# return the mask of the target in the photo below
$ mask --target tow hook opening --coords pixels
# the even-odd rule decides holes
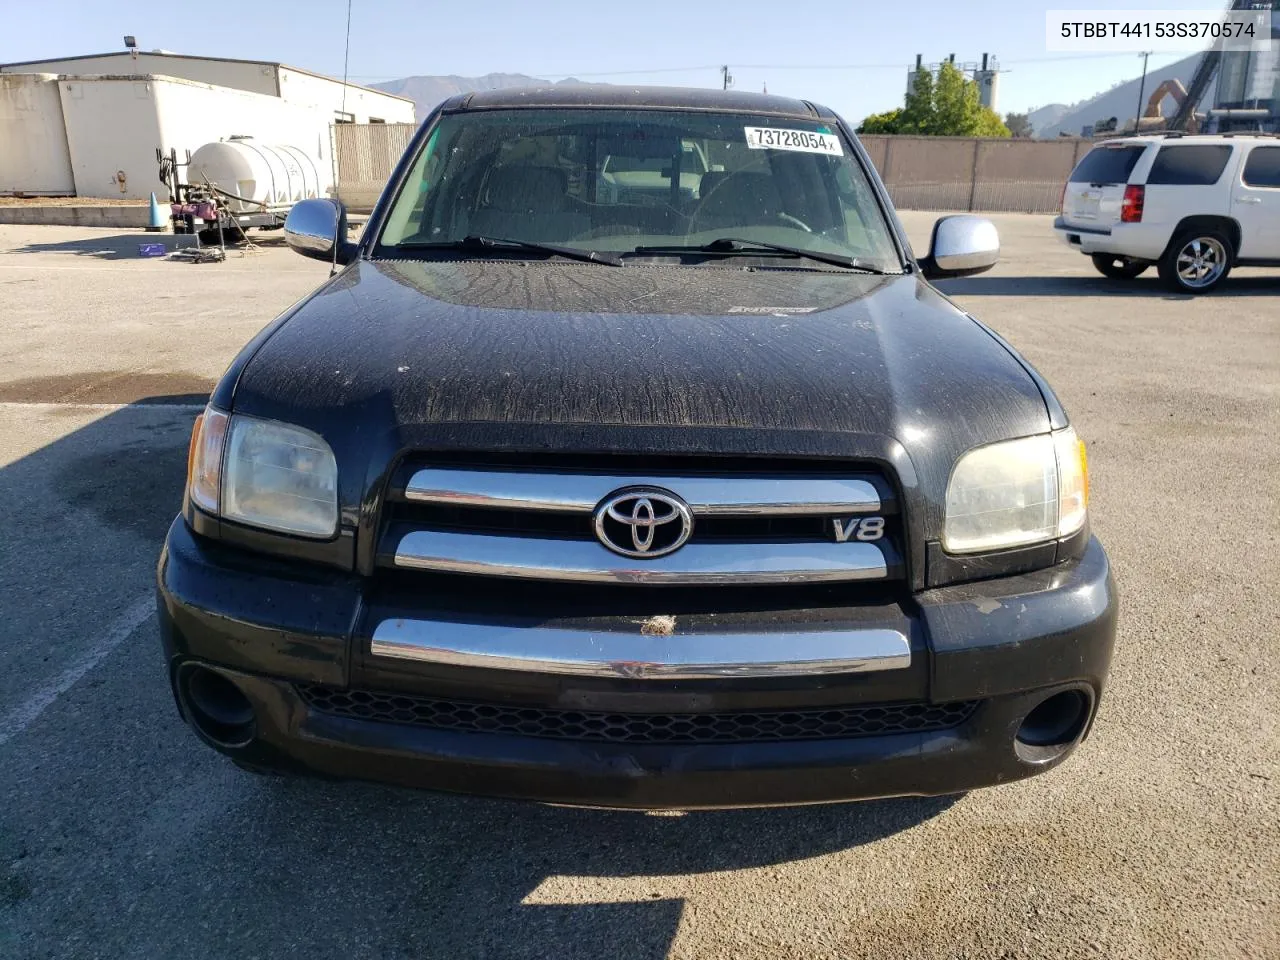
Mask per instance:
[[[1015,735],[1015,751],[1021,760],[1033,763],[1043,763],[1056,758],[1067,752],[1079,739],[1088,721],[1092,699],[1085,690],[1075,689],[1056,693],[1041,701],[1024,718]]]
[[[222,674],[203,666],[188,664],[181,668],[178,677],[177,690],[191,724],[205,738],[216,745],[227,748],[239,748],[251,742],[255,733],[255,717],[252,705],[235,683]]]

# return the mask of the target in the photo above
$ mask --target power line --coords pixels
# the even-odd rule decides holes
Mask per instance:
[[[705,70],[719,70],[722,64],[694,66],[627,70],[621,71],[587,72],[571,71],[567,72],[539,71],[540,74],[545,74],[549,76],[572,76],[581,77],[604,76],[614,76],[694,72]]]
[[[851,70],[912,69],[910,64],[899,61],[894,63],[866,64],[734,64],[734,68],[743,69],[776,70]],[[1120,52],[1073,54],[1057,57],[1043,57],[1021,58],[998,61],[1002,64],[1052,63],[1056,62],[1126,57],[1131,55],[1129,51]]]
[[[525,73],[524,75],[536,78],[543,77],[593,77],[639,75],[696,72],[704,70],[720,70],[720,64],[694,66],[628,70],[620,71],[591,72],[571,71],[540,71]],[[362,75],[352,75],[353,79],[376,79],[391,78],[392,74]]]
[[[593,77],[613,77],[720,71],[724,64],[702,64],[704,65],[609,71],[529,71],[526,75],[537,78],[566,77],[588,78]],[[835,71],[891,70],[911,69],[909,63],[899,61],[890,63],[856,64],[731,64],[736,69],[788,71],[828,70]],[[1053,57],[1031,57],[1000,60],[1001,65],[1043,64],[1087,60],[1112,59],[1131,56],[1130,51],[1118,52],[1071,54]],[[390,74],[352,75],[352,79],[380,80],[398,78]]]

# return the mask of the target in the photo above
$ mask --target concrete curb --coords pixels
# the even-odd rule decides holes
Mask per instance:
[[[144,228],[148,225],[149,211],[145,204],[139,206],[77,204],[44,206],[24,205],[0,205],[0,224],[17,225],[49,225],[124,228]]]

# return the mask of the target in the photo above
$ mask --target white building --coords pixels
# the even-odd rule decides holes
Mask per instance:
[[[152,191],[162,194],[155,152],[176,150],[180,159],[203,144],[236,136],[251,136],[267,142],[292,145],[315,158],[317,170],[333,171],[331,123],[414,123],[413,101],[340,81],[277,63],[184,56],[164,52],[125,52],[0,65],[0,194],[53,195],[146,199]]]
[[[411,100],[355,84],[345,84],[330,77],[275,62],[192,56],[162,51],[125,51],[111,53],[0,64],[0,73],[40,73],[64,75],[111,75],[116,76],[153,75],[172,77],[274,97],[290,103],[327,109],[338,122],[415,122],[414,106]]]

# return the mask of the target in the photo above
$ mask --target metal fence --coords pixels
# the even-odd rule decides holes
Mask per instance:
[[[918,210],[961,210],[1046,213],[1058,211],[1063,183],[1079,159],[1092,145],[1091,141],[1072,139],[1046,140],[865,135],[861,139],[898,208]],[[417,127],[412,124],[340,124],[333,127],[338,180],[337,195],[354,210],[370,209]]]
[[[1076,164],[1092,145],[1092,141],[1072,139],[1046,140],[875,135],[860,137],[899,209],[1046,213],[1058,211],[1064,182]]]

